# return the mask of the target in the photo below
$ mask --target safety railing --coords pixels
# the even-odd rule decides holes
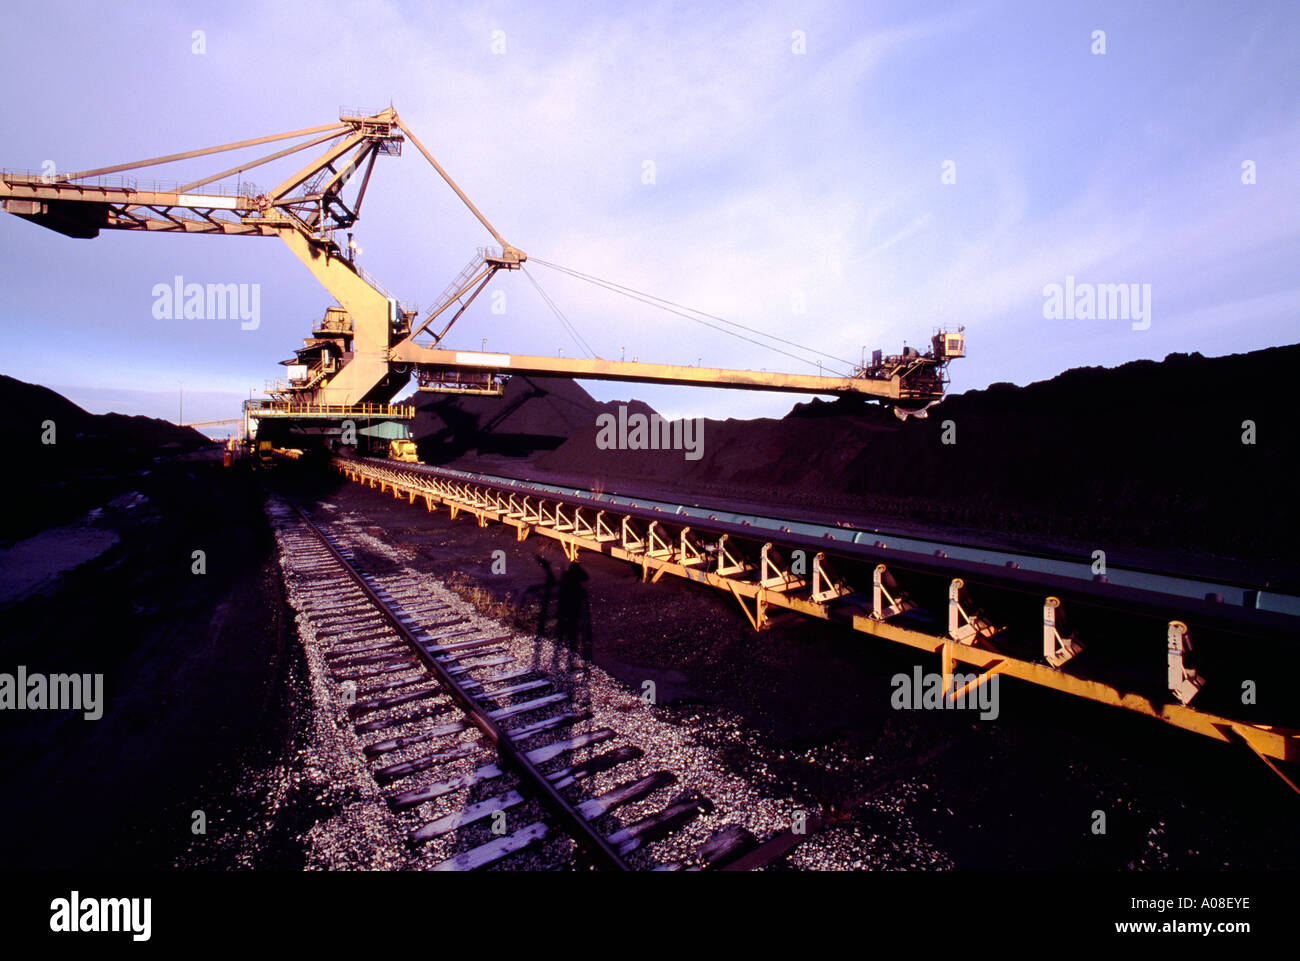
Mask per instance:
[[[0,173],[0,178],[9,183],[20,183],[38,186],[56,186],[63,185],[154,193],[180,193],[183,183],[179,181],[163,181],[115,175],[104,175],[67,180],[59,179],[64,175],[58,172],[50,174],[44,172],[3,169]],[[264,192],[262,188],[250,181],[239,181],[207,184],[193,190],[196,195],[254,198]]]
[[[308,404],[290,403],[262,400],[244,401],[244,409],[247,415],[255,418],[278,417],[362,417],[400,419],[409,419],[413,417],[415,408],[409,405],[394,405],[375,403],[367,403],[352,405]]]

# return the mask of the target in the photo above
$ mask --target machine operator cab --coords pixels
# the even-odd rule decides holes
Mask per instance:
[[[940,330],[932,338],[933,357],[940,362],[956,358],[964,357],[964,328],[958,328],[957,332]]]

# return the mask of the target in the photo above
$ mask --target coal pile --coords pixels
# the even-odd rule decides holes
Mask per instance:
[[[702,457],[689,461],[682,451],[598,449],[596,417],[618,404],[599,404],[570,381],[514,377],[504,398],[440,399],[432,406],[445,426],[437,445],[421,442],[421,452],[431,464],[485,453],[518,458],[520,471],[537,470],[607,490],[631,483],[675,488],[695,495],[799,507],[826,512],[1113,546],[1139,546],[1245,558],[1291,560],[1299,510],[1291,491],[1298,429],[1290,412],[1290,382],[1300,358],[1300,344],[1220,357],[1173,353],[1161,361],[1134,361],[1116,368],[1084,367],[1023,387],[1003,383],[951,396],[920,420],[899,421],[886,409],[852,399],[799,403],[782,419],[705,421]],[[1254,426],[1254,443],[1242,443],[1247,421]],[[632,401],[629,410],[650,413],[647,405]]]
[[[0,540],[17,539],[45,527],[71,520],[122,492],[126,478],[148,468],[157,459],[210,447],[215,443],[191,428],[183,428],[162,419],[113,413],[94,416],[50,389],[0,374],[0,402],[17,428],[10,440],[11,467],[0,481],[0,494],[11,509],[0,516]]]
[[[417,411],[411,427],[422,460],[428,463],[442,463],[469,454],[526,458],[558,447],[593,422],[600,412],[617,408],[617,404],[600,404],[572,379],[515,377],[508,380],[503,397],[436,394],[417,394],[414,401]],[[635,400],[634,409],[650,415],[651,407]]]

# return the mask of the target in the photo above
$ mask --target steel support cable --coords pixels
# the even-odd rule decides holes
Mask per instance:
[[[521,266],[521,270],[537,290],[539,294],[578,344],[583,349],[592,357],[596,357],[595,353],[576,328],[567,318],[527,269]]]
[[[529,274],[529,278],[539,293],[548,304],[556,315],[565,325],[573,337],[590,356],[594,358],[598,355],[581,334],[577,327],[558,306],[550,295],[544,290],[536,279]]]
[[[718,327],[699,318],[708,318],[719,322],[847,365],[851,368],[857,366],[851,361],[715,315],[610,281],[544,260],[533,257],[534,262],[609,290],[696,322],[767,349],[773,350],[812,366],[817,363],[766,344]]]
[[[597,279],[586,278],[574,273],[580,279],[587,279],[592,283],[617,293],[621,293],[648,306],[657,307],[668,312],[753,344],[762,348],[776,352],[810,366],[820,366],[816,362],[762,342],[717,326],[692,315],[655,302],[654,299],[644,299],[633,292],[618,290],[616,286],[605,287],[605,284]],[[556,267],[563,272],[570,272],[565,269]]]

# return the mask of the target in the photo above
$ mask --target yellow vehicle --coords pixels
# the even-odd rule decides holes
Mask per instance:
[[[270,466],[273,459],[272,446],[272,442],[268,440],[262,440],[258,442],[258,462],[259,466]]]
[[[390,441],[388,458],[398,461],[416,463],[419,459],[415,441],[408,439],[397,439]]]

